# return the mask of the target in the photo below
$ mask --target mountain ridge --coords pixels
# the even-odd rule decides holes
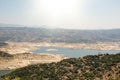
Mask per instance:
[[[57,42],[74,43],[88,43],[105,42],[120,42],[120,29],[116,29],[102,30],[75,30],[59,29],[54,29],[40,28],[24,27],[0,27],[0,41],[7,41],[24,42]]]

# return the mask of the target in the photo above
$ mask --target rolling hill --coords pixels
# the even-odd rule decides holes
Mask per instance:
[[[43,64],[32,65],[22,68],[18,69],[7,75],[3,76],[0,79],[1,80],[13,80],[11,79],[18,80],[120,80],[120,53],[116,54],[107,54],[91,55],[86,56],[82,58],[73,58],[62,60],[62,61],[57,63]]]
[[[120,29],[103,30],[75,30],[59,29],[52,29],[40,28],[26,27],[22,26],[24,27],[15,26],[17,27],[4,27],[0,26],[0,41],[5,42],[3,41],[8,41],[25,42],[57,42],[74,43],[87,43],[104,42],[119,42],[120,40]]]

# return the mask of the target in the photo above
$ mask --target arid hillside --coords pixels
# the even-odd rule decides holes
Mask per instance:
[[[57,63],[43,64],[32,65],[22,68],[16,70],[9,74],[2,77],[1,80],[7,79],[8,80],[13,80],[11,79],[20,80],[120,80],[120,53],[116,54],[110,54],[112,55],[107,54],[91,55],[86,56],[82,58],[73,58],[62,60],[62,61]]]
[[[37,28],[19,27],[15,26],[17,27],[12,27],[12,25],[8,27],[7,26],[5,27],[1,27],[4,25],[1,25],[0,28],[0,41],[9,41],[26,42],[57,42],[74,43],[87,43],[104,42],[119,42],[120,40],[120,29],[103,30],[75,30],[59,29],[53,29]]]

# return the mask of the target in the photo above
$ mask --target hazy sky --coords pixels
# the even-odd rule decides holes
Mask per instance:
[[[32,25],[44,25],[55,28],[65,28],[82,29],[101,29],[116,28],[120,28],[120,0],[0,0],[0,23],[13,24]]]

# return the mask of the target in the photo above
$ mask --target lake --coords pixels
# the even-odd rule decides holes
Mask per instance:
[[[6,74],[8,74],[14,70],[0,70],[0,76],[2,76]]]
[[[93,50],[79,49],[73,49],[69,48],[55,47],[38,47],[38,49],[36,50],[30,51],[35,54],[41,53],[45,53],[56,54],[64,55],[66,57],[75,58],[82,57],[87,55],[91,55],[102,54],[106,54],[107,53],[112,54],[119,53],[120,51],[120,50]]]
[[[78,49],[65,48],[59,47],[38,47],[38,49],[36,50],[30,51],[35,54],[42,53],[58,54],[63,55],[66,57],[75,58],[82,57],[88,55],[104,54],[108,53],[111,54],[119,53],[120,51],[120,50],[92,50]],[[0,71],[0,76],[7,74],[13,71],[9,70],[2,70],[4,71]]]

